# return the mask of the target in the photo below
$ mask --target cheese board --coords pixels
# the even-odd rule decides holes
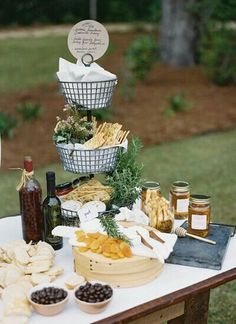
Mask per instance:
[[[133,287],[143,285],[153,280],[163,271],[164,263],[157,259],[133,255],[131,258],[127,258],[116,260],[109,259],[100,254],[96,254],[90,251],[84,252],[79,251],[78,247],[73,247],[74,267],[74,271],[78,274],[83,276],[87,278],[87,280],[97,280],[109,283],[111,285],[114,287],[123,287],[121,288]]]

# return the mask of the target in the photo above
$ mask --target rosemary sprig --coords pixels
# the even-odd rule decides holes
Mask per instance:
[[[105,214],[107,215],[102,215],[98,217],[102,226],[107,233],[108,236],[122,240],[131,245],[131,243],[128,237],[122,233],[121,233],[117,224],[113,216],[111,215],[109,215]]]
[[[133,138],[130,142],[128,150],[125,152],[118,152],[115,169],[111,172],[107,174],[106,180],[108,185],[112,187],[113,189],[111,196],[110,204],[120,207],[128,206],[129,207],[133,205],[133,204],[140,195],[141,180],[142,172],[143,167],[137,160],[141,147],[141,141],[137,138]]]

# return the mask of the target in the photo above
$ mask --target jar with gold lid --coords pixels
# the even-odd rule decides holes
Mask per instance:
[[[208,236],[209,232],[209,227],[211,216],[211,205],[210,196],[197,194],[195,194],[190,196],[189,210],[188,223],[188,233],[197,235],[203,237],[204,237]]]
[[[169,202],[163,197],[161,193],[160,184],[156,182],[149,181],[144,183],[142,187],[142,209],[149,218],[149,225],[154,228],[158,229],[160,231],[169,233],[172,232],[173,227],[174,223],[174,217],[169,207]]]
[[[161,188],[159,183],[157,182],[151,181],[147,181],[142,184],[141,201],[141,208],[144,212],[145,206],[145,204],[150,197],[150,195],[158,197],[161,197]]]
[[[188,213],[189,201],[190,194],[189,183],[185,181],[175,181],[171,186],[169,195],[170,205],[170,209],[171,207],[175,217],[175,219],[184,219],[188,217]]]

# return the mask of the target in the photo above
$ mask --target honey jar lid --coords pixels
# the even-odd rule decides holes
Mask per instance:
[[[171,189],[178,192],[184,192],[189,191],[190,187],[189,188],[189,183],[185,181],[176,181],[171,185]]]
[[[147,181],[143,183],[142,186],[142,190],[149,190],[147,189],[154,190],[160,190],[160,184],[157,182],[151,181]]]
[[[197,204],[203,205],[208,204],[210,204],[211,200],[211,197],[207,195],[198,194],[194,194],[190,196],[190,202]]]

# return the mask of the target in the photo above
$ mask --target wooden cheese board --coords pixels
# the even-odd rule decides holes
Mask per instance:
[[[133,256],[130,258],[126,258],[115,260],[105,257],[103,255],[94,253],[90,251],[84,252],[79,251],[78,247],[73,247],[74,267],[75,272],[80,275],[84,276],[88,280],[96,280],[106,282],[115,287],[130,287],[139,286],[147,283],[153,280],[160,274],[163,269],[164,264],[157,259],[139,256]]]

